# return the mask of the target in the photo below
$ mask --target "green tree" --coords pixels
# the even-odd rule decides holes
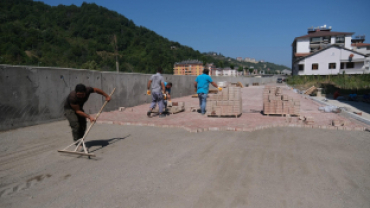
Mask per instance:
[[[224,68],[224,62],[220,60],[218,63],[218,65],[220,68]]]
[[[207,56],[203,55],[205,56],[202,56],[202,60],[204,67],[208,62]]]

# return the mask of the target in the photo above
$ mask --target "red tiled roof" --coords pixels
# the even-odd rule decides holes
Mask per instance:
[[[370,44],[368,43],[352,43],[351,46],[355,46],[359,47],[366,46],[370,46]]]

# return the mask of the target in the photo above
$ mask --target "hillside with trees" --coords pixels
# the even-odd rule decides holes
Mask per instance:
[[[217,67],[226,67],[231,66],[240,67],[246,67],[248,63],[237,63],[236,60],[221,56],[215,56],[200,52],[189,47],[163,37],[152,31],[142,26],[136,26],[133,21],[118,13],[92,3],[83,3],[80,7],[75,5],[66,6],[62,5],[53,7],[40,2],[29,0],[1,0],[0,5],[0,64],[6,64],[52,66],[112,71],[116,69],[116,60],[119,64],[119,70],[125,72],[132,72],[153,73],[156,67],[161,66],[165,73],[171,74],[174,63],[191,59],[201,60],[205,63],[215,63]],[[287,67],[270,63],[270,70],[280,70]],[[255,64],[257,68],[263,69],[263,65]]]

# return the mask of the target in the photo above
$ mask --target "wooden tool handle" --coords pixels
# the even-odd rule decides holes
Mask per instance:
[[[81,140],[85,140],[84,139],[90,130],[93,125],[95,124],[96,120],[99,116],[104,108],[108,102],[109,101],[105,101],[105,102],[98,113],[95,118],[95,121],[92,122],[86,132],[84,136]],[[115,87],[109,96],[112,96],[115,91],[116,88]]]
[[[107,101],[105,101],[105,102],[96,116],[95,119],[94,124],[97,118],[98,118],[106,104],[109,102]],[[111,97],[115,91],[116,88],[115,87],[109,96]]]

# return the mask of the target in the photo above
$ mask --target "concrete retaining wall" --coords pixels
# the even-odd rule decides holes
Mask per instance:
[[[28,67],[0,65],[0,93],[1,97],[0,102],[0,131],[12,129],[26,126],[39,124],[56,120],[64,119],[63,112],[63,104],[68,94],[75,88],[76,84],[81,83],[104,90],[108,95],[116,86],[116,91],[112,97],[112,101],[106,106],[105,111],[111,111],[116,110],[120,107],[130,107],[142,104],[148,103],[152,100],[150,96],[145,95],[147,83],[151,75],[143,74],[104,72],[79,69],[37,67]],[[194,93],[194,85],[195,76],[186,76],[164,75],[165,80],[173,83],[172,96],[173,98],[190,95]],[[239,81],[244,84],[258,83],[262,84],[276,82],[276,77],[257,78],[239,77],[213,77],[215,82],[222,81],[237,82]],[[86,114],[97,113],[104,102],[103,96],[96,94],[92,94],[84,107]]]

